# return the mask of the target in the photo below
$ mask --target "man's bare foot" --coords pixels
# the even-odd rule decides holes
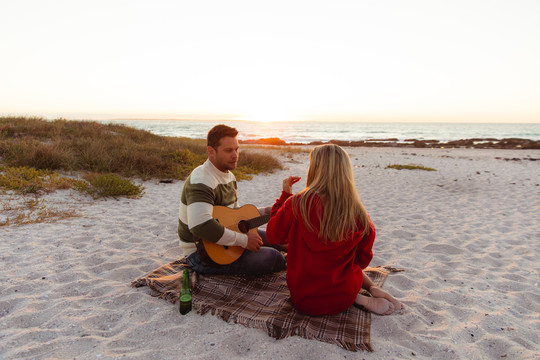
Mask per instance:
[[[388,293],[379,287],[374,285],[370,287],[369,291],[371,295],[375,298],[383,298],[391,302],[396,310],[404,309],[404,305]]]
[[[381,315],[388,315],[392,313],[395,309],[393,303],[383,298],[368,297],[364,295],[358,294],[356,298],[355,303],[364,307],[368,310],[374,313]]]

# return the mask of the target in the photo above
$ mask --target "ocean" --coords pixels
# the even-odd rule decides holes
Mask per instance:
[[[101,120],[102,123],[120,123],[134,128],[146,130],[158,135],[204,139],[209,129],[215,125],[222,123],[237,128],[240,140],[253,140],[263,138],[279,138],[287,142],[308,143],[314,141],[325,141],[334,140],[353,141],[375,139],[397,139],[401,142],[408,139],[450,141],[454,140],[478,138],[493,138],[497,139],[510,138],[517,138],[535,140],[540,140],[540,124],[508,124],[452,123],[375,123],[349,122],[270,122],[266,123],[247,121],[153,120],[141,120],[123,119],[121,120]]]

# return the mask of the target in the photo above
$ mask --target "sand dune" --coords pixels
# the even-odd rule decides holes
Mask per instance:
[[[176,306],[151,296],[148,288],[131,289],[130,281],[181,255],[176,232],[178,204],[182,183],[164,184],[145,182],[146,192],[142,199],[93,200],[70,191],[61,191],[43,196],[46,205],[73,208],[82,216],[55,222],[0,228],[0,359],[88,359],[125,357],[131,359],[351,359],[532,359],[540,357],[540,217],[540,162],[530,160],[540,157],[540,151],[445,149],[348,148],[355,168],[357,187],[377,229],[372,266],[391,265],[407,271],[389,275],[384,288],[406,303],[407,309],[389,316],[373,316],[371,334],[374,353],[352,353],[333,345],[295,337],[275,341],[262,331],[224,322],[210,315],[201,316],[193,312],[181,317]],[[255,176],[252,181],[238,183],[241,202],[260,206],[271,205],[280,192],[282,179],[289,175],[306,176],[308,154],[295,154],[282,160],[289,169],[272,174]],[[388,164],[415,164],[435,168],[435,172],[385,169]]]

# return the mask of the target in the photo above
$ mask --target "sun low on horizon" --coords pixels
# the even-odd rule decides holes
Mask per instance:
[[[246,112],[242,115],[237,118],[237,120],[251,121],[256,122],[265,123],[286,122],[290,122],[301,121],[304,119],[300,115],[293,112],[282,109],[275,109],[262,107],[259,110],[255,109]]]
[[[255,116],[253,117],[249,116],[241,119],[241,120],[248,121],[252,121],[262,123],[268,123],[279,122],[288,121],[286,120],[281,120],[284,118],[281,118],[269,115],[269,116],[264,115],[262,116]]]
[[[536,66],[540,55],[540,23],[536,20],[540,10],[539,1],[497,2],[486,0],[443,2],[427,0],[374,2],[365,0],[349,1],[275,1],[271,5],[245,0],[193,2],[183,0],[156,4],[135,0],[128,3],[97,0],[90,3],[28,0],[3,4],[3,20],[0,24],[0,38],[5,56],[0,58],[0,116],[20,115],[91,119],[127,118],[230,119],[265,123],[297,121],[446,122],[515,122],[540,123],[540,67]]]

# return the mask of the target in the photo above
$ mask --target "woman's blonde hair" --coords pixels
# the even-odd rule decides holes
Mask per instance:
[[[322,205],[316,211],[320,221],[319,238],[324,242],[330,241],[332,242],[345,240],[350,234],[363,228],[362,235],[368,234],[370,230],[370,222],[368,214],[361,201],[355,186],[351,162],[348,154],[339,146],[332,144],[316,146],[311,152],[306,184],[306,188],[293,197],[295,216],[298,209],[307,228],[311,231],[315,231],[309,219],[309,210],[316,194],[320,197]]]

